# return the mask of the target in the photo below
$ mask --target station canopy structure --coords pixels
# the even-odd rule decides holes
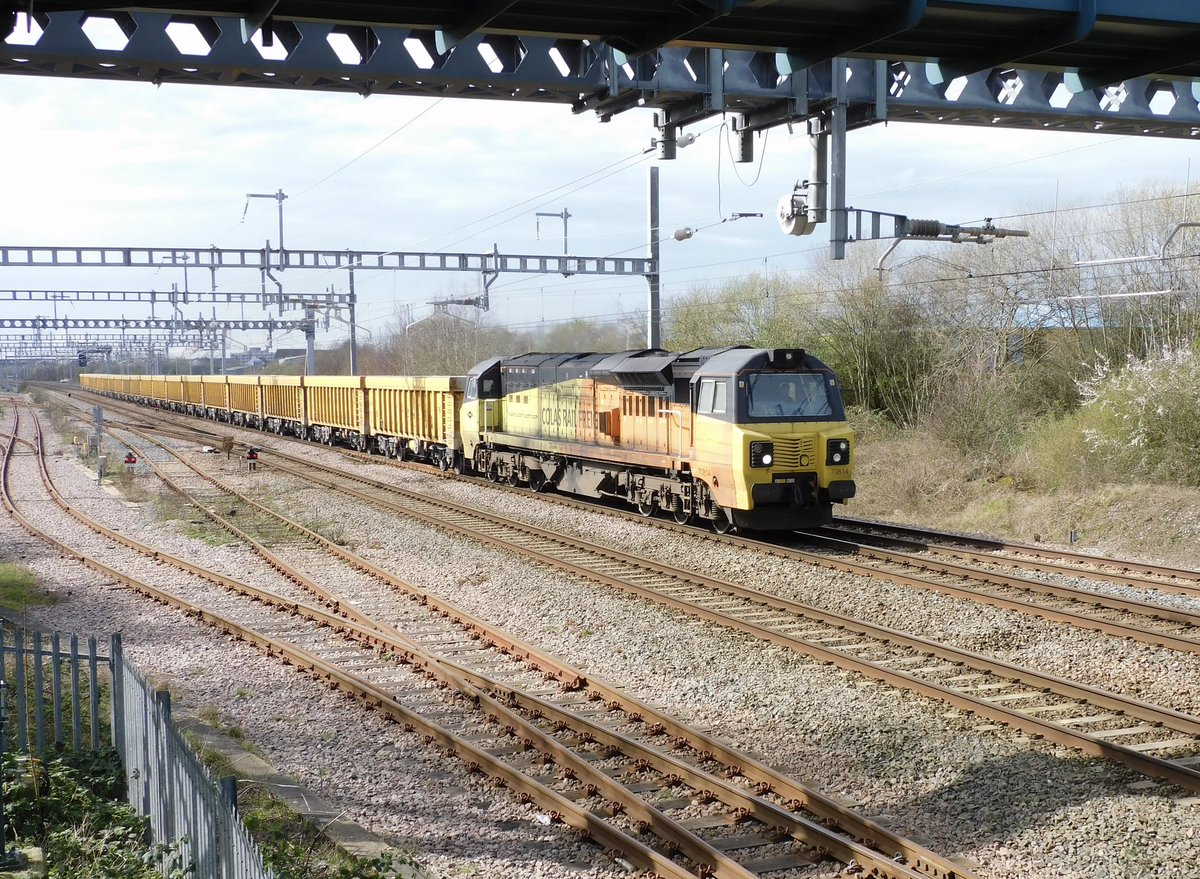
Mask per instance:
[[[849,59],[848,102],[864,108],[849,121],[852,128],[888,119],[1200,138],[1200,3],[1171,0],[615,0],[446,0],[442,2],[340,2],[336,0],[210,0],[124,5],[78,0],[0,0],[0,72],[12,73],[402,94],[556,102],[606,117],[640,105],[658,109],[666,140],[682,126],[718,113],[741,113],[743,133],[811,117],[822,101],[836,100],[828,71],[834,58]],[[124,46],[97,48],[83,25],[95,18],[108,18],[124,37]],[[201,48],[179,49],[183,29],[199,37]]]

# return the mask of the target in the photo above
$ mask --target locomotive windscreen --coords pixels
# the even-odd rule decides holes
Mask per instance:
[[[750,374],[747,378],[748,417],[755,419],[777,419],[827,417],[835,415],[827,390],[825,374],[816,373],[791,373],[767,372]]]

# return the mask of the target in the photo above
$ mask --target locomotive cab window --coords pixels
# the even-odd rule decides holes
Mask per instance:
[[[780,419],[829,418],[834,416],[834,405],[828,393],[824,375],[817,373],[759,373],[748,375],[746,395],[749,417],[753,419]]]
[[[701,379],[697,412],[701,414],[724,414],[727,410],[727,380],[721,379]]]
[[[493,377],[481,377],[467,382],[464,391],[464,400],[469,401],[483,399],[497,399],[499,396],[497,379]]]

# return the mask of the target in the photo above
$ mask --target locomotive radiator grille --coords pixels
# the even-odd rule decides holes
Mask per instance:
[[[803,467],[812,466],[815,462],[816,438],[814,435],[783,437],[774,437],[774,468],[779,469],[795,470]]]

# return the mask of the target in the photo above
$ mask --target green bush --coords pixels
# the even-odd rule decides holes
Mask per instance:
[[[1020,431],[1020,414],[1015,405],[1016,400],[1010,382],[1002,376],[993,376],[982,380],[966,378],[939,393],[928,424],[939,439],[966,454],[982,455],[993,461],[1005,458],[1014,447]]]
[[[1015,481],[1021,488],[1053,490],[1072,488],[1083,488],[1108,481],[1111,476],[1107,461],[1091,452],[1084,437],[1084,432],[1094,413],[1080,410],[1064,416],[1046,416],[1033,423],[1023,434],[1020,448],[1013,456],[1010,468]]]
[[[8,838],[37,845],[43,849],[50,879],[155,879],[164,875],[170,879],[182,879],[190,871],[182,865],[178,846],[148,845],[147,820],[124,803],[124,775],[114,752],[99,754],[63,754],[45,762],[5,753],[2,764]]]
[[[1200,486],[1200,458],[1194,452],[1200,445],[1200,354],[1194,349],[1165,352],[1142,360],[1131,358],[1119,370],[1102,363],[1081,385],[1084,415],[1081,426],[1084,440],[1091,454],[1128,475],[1156,482]]]

